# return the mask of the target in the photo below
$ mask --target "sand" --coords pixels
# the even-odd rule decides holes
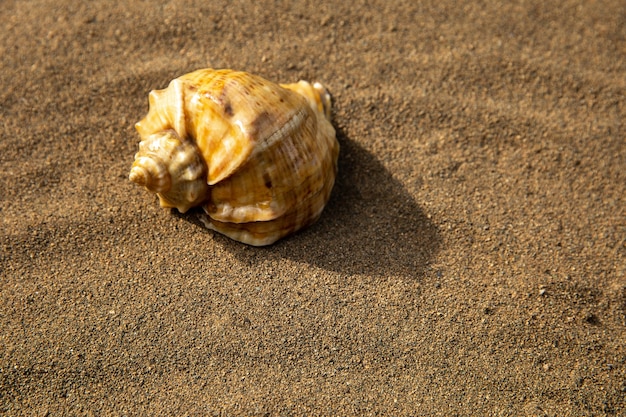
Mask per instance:
[[[0,56],[0,414],[8,416],[115,415],[209,415],[579,416],[626,415],[626,5],[622,0],[474,2],[397,0],[372,2],[166,1],[2,1]],[[341,146],[338,183],[319,223],[268,248],[251,248],[204,229],[193,215],[181,215],[159,208],[155,197],[126,179],[139,140],[133,126],[148,110],[147,94],[186,72],[205,67],[241,69],[281,83],[304,79],[326,83],[334,98],[333,120]]]

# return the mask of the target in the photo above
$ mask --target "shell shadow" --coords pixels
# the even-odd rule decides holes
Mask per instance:
[[[386,276],[390,274],[417,277],[421,275],[440,246],[441,239],[439,230],[427,217],[413,198],[403,187],[372,154],[338,130],[337,135],[341,148],[339,159],[339,174],[329,202],[317,223],[294,235],[283,239],[269,247],[255,248],[236,242],[215,233],[215,240],[222,242],[225,248],[241,261],[252,266],[266,259],[287,259],[348,275],[359,274]],[[180,215],[202,227],[195,216]]]

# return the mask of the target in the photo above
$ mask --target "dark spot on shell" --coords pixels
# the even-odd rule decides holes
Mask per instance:
[[[224,110],[224,114],[229,117],[233,116],[234,112],[234,111],[231,104],[229,99],[228,98],[228,91],[226,91],[231,89],[227,83],[222,90],[219,96],[218,101],[220,103]]]
[[[266,188],[271,189],[272,187],[272,182],[270,177],[268,173],[264,173],[263,176],[263,177],[265,184]]]
[[[272,126],[273,122],[272,118],[267,111],[262,111],[252,123],[252,126],[256,134],[268,133]]]
[[[228,116],[233,116],[233,110],[231,105],[230,102],[226,102],[224,105],[224,113]]]

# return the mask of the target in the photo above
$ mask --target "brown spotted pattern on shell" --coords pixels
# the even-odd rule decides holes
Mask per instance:
[[[203,69],[184,75],[172,81],[166,89],[153,91],[149,95],[150,110],[146,117],[135,125],[141,139],[129,179],[157,194],[162,207],[174,207],[183,213],[194,207],[202,207],[205,214],[200,218],[207,227],[238,241],[257,246],[267,245],[316,221],[328,200],[336,177],[339,146],[330,119],[330,98],[323,86],[306,82],[278,85],[251,74],[229,70]]]

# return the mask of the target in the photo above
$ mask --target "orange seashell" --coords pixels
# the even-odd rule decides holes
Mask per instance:
[[[336,177],[339,146],[330,119],[330,96],[322,85],[302,81],[292,84],[277,85],[257,76],[238,71],[203,69],[182,76],[172,81],[166,89],[153,91],[149,95],[150,109],[148,115],[135,125],[141,140],[129,177],[134,182],[157,194],[162,207],[175,207],[182,212],[201,205],[206,215],[200,218],[206,226],[241,242],[257,246],[267,245],[316,221],[327,203]]]

